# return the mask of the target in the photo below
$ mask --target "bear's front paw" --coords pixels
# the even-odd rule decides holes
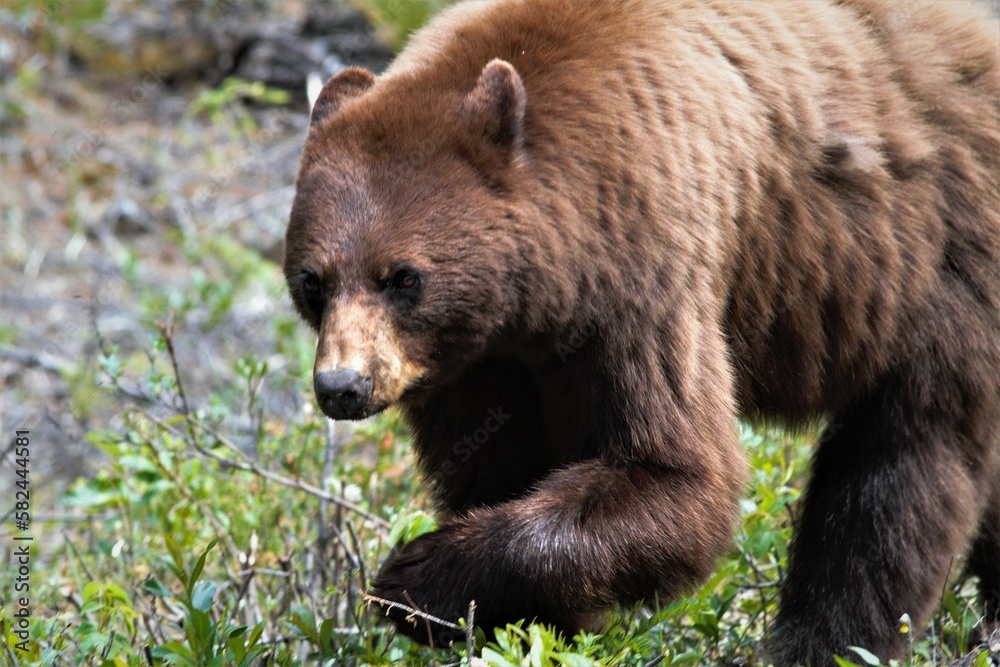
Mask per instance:
[[[462,599],[469,591],[469,582],[465,573],[467,566],[455,545],[455,536],[452,531],[445,529],[423,535],[408,543],[394,548],[382,566],[373,584],[371,596],[398,604],[451,624],[457,624],[458,619],[466,615],[469,599]],[[399,632],[417,641],[443,647],[463,639],[462,631],[397,606],[376,602],[385,615],[395,623]]]

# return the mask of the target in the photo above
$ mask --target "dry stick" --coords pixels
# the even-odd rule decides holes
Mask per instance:
[[[401,609],[407,613],[408,620],[414,616],[419,617],[427,621],[433,622],[455,630],[462,631],[463,629],[460,625],[450,622],[414,608],[400,603],[377,597],[366,592],[363,597],[366,602],[372,602],[384,606],[387,611],[393,608]]]
[[[361,567],[361,560],[351,546],[347,544],[342,531],[335,525],[331,525],[331,529],[333,536],[337,538],[337,541],[344,550],[344,554],[353,567]],[[344,524],[349,527],[351,524]],[[335,581],[339,581],[339,579],[335,579]]]
[[[164,339],[174,372],[178,393],[182,403],[182,407],[192,446],[200,453],[233,466],[253,473],[284,485],[302,490],[321,499],[336,503],[345,508],[360,514],[377,525],[387,529],[391,526],[388,522],[347,501],[306,483],[270,473],[247,461],[240,450],[230,441],[211,429],[206,429],[223,444],[233,451],[239,453],[242,464],[204,449],[198,444],[195,429],[195,421],[192,416],[180,376],[179,367],[172,340],[172,334],[175,324],[168,327],[160,322],[159,327]],[[151,416],[147,415],[157,423],[164,424]],[[176,434],[174,429],[167,427],[172,432]]]
[[[352,560],[352,565],[358,568],[363,588],[367,588],[367,583],[369,578],[366,571],[364,560],[357,556],[361,551],[360,541],[351,523],[348,522],[344,524],[351,539],[351,549],[347,547],[346,543],[342,542],[348,555]]]
[[[142,615],[144,623],[152,638],[161,644],[166,642],[161,622],[156,607],[156,596],[139,588],[137,591],[143,595],[148,596],[147,603],[149,607],[149,613]]]
[[[252,537],[245,553],[247,569],[238,573],[244,580],[237,599],[237,606],[240,600],[245,600],[245,611],[248,625],[252,626],[263,621],[259,596],[259,590],[256,583],[257,545]],[[262,637],[268,634],[266,628]]]
[[[235,573],[243,578],[243,581],[238,589],[235,601],[237,608],[242,600],[247,596],[250,585],[256,573],[256,569],[252,564],[248,564],[248,568]],[[252,625],[253,615],[252,611],[248,609],[246,618],[248,622],[247,625]],[[248,599],[245,606],[250,607],[251,603]]]
[[[347,602],[347,607],[354,622],[357,627],[361,629],[361,621],[354,598],[354,588],[349,581],[346,586]],[[368,590],[368,578],[365,566],[364,560],[359,558],[354,565],[358,568],[358,575],[360,579],[360,590]],[[352,542],[354,550],[360,554],[360,542],[351,523],[347,522],[345,525]]]
[[[764,574],[760,571],[752,557],[744,548],[738,548],[742,557],[747,563],[758,580],[758,584],[762,581],[768,581]],[[766,610],[767,596],[765,587],[759,587],[761,598],[761,605],[758,609],[763,612],[763,622],[766,628],[768,622]],[[780,582],[780,574],[779,579]]]
[[[427,632],[428,644],[430,646],[434,646],[434,641],[432,628],[430,619],[424,618],[425,628]],[[411,605],[415,608],[417,607],[417,603],[413,599],[409,593],[409,592],[404,590],[404,594]]]
[[[191,446],[201,455],[215,460],[225,465],[252,473],[258,476],[290,488],[298,489],[323,500],[327,500],[363,517],[378,527],[386,530],[390,528],[389,522],[382,518],[377,516],[353,503],[323,490],[299,479],[288,478],[259,467],[254,463],[247,460],[233,443],[223,436],[206,425],[203,429],[222,444],[239,455],[239,460],[218,454],[201,446],[196,442],[190,442]],[[173,427],[151,414],[143,412],[152,423],[178,437],[185,437]]]
[[[475,600],[471,600],[468,607],[467,620],[465,631],[466,641],[466,656],[467,664],[471,665],[474,654],[475,644],[473,632],[474,630],[474,620],[476,605]]]
[[[320,500],[317,512],[317,532],[316,549],[318,556],[316,574],[319,580],[312,583],[321,589],[327,584],[327,568],[325,559],[330,540],[330,528],[327,513],[329,503],[325,500]],[[326,420],[326,441],[324,455],[324,462],[320,480],[321,485],[324,491],[329,491],[328,481],[332,472],[333,462],[337,441],[336,428],[332,420]],[[339,573],[339,567],[335,567],[333,577],[336,578]],[[339,512],[337,518],[339,522],[340,517]],[[334,561],[339,564],[339,560]]]
[[[197,433],[195,429],[195,424],[189,406],[183,385],[178,362],[173,344],[172,335],[177,326],[176,322],[172,322],[168,325],[158,321],[157,325],[166,345],[169,359],[170,359],[174,375],[178,395],[181,401],[182,408],[191,441],[197,441]]]

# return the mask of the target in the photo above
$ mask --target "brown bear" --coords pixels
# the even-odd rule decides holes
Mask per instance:
[[[775,420],[793,428],[828,419],[802,503],[770,654],[777,664],[825,664],[848,645],[862,645],[887,660],[903,650],[898,618],[927,619],[957,554],[979,578],[987,620],[1000,616],[1000,57],[997,26],[981,8],[967,3],[842,0],[735,2],[728,0],[487,0],[457,4],[419,32],[383,77],[352,68],[328,81],[314,107],[288,230],[285,271],[295,305],[319,335],[314,380],[318,403],[334,419],[359,419],[399,404],[412,427],[417,460],[441,504],[440,528],[397,549],[374,581],[374,593],[453,622],[476,600],[476,622],[488,628],[526,617],[573,632],[618,604],[671,599],[697,586],[729,548],[747,472],[736,419]],[[447,629],[388,610],[402,631],[420,640],[448,641]]]

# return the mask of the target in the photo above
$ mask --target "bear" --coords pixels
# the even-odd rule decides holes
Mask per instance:
[[[350,67],[327,81],[313,106],[287,229],[284,271],[294,306],[318,335],[313,379],[316,400],[328,418],[356,420],[397,405],[412,429],[416,461],[440,508],[438,528],[394,549],[373,581],[373,595],[454,622],[476,601],[475,622],[488,629],[521,619],[542,621],[569,633],[597,626],[614,606],[675,599],[700,584],[731,546],[749,470],[737,421],[777,423],[794,430],[826,423],[815,450],[808,485],[794,509],[795,525],[779,613],[765,643],[775,665],[826,665],[849,645],[864,646],[886,661],[906,650],[898,619],[927,620],[958,554],[978,579],[986,623],[1000,621],[1000,57],[995,20],[975,3],[854,0],[735,2],[728,0],[474,0],[448,8],[419,31],[383,75]],[[454,640],[450,628],[388,604],[382,609],[406,636],[438,645]]]

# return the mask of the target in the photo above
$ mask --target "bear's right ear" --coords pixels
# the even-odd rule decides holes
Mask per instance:
[[[310,124],[314,126],[319,122],[333,115],[345,101],[360,95],[373,86],[375,82],[375,76],[368,71],[357,67],[352,67],[342,71],[328,80],[320,92],[312,108]]]

